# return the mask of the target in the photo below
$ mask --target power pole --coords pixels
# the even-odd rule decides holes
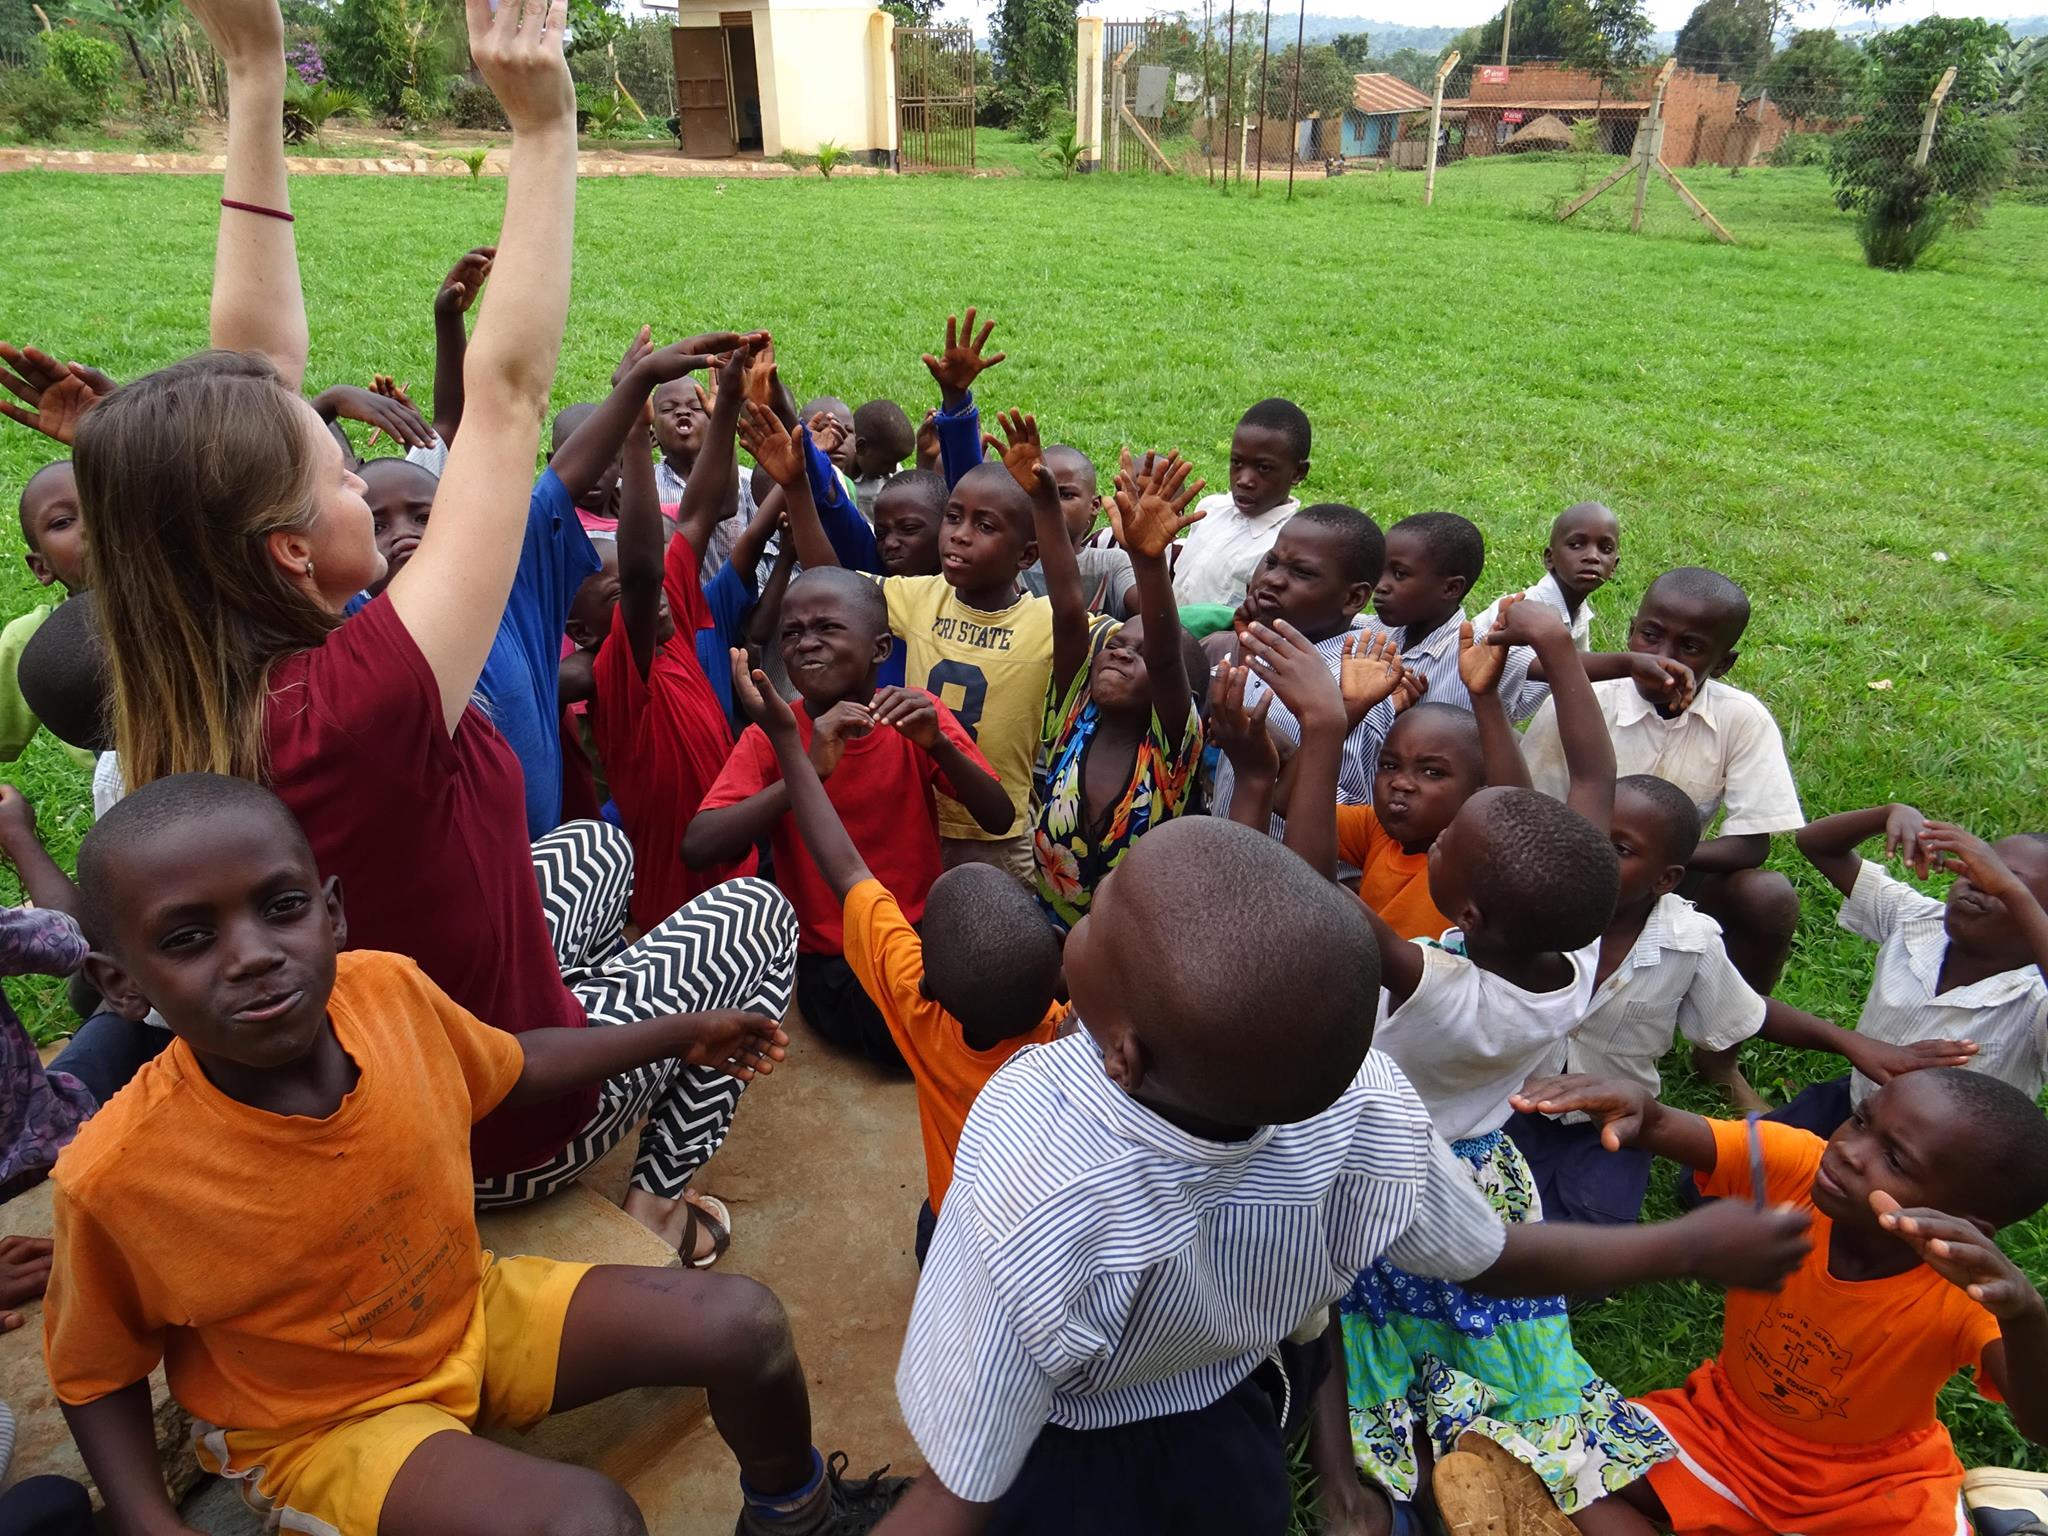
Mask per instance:
[[[1505,66],[1508,62],[1514,0],[1507,0],[1503,21],[1500,64]]]

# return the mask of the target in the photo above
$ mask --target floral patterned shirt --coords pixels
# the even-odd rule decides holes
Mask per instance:
[[[1191,708],[1178,748],[1174,747],[1155,709],[1137,751],[1130,783],[1099,826],[1087,826],[1082,775],[1088,748],[1100,725],[1100,714],[1089,692],[1092,664],[1081,668],[1063,697],[1049,695],[1044,731],[1046,773],[1043,800],[1037,814],[1033,837],[1037,892],[1041,905],[1062,930],[1070,929],[1088,909],[1094,889],[1121,860],[1131,844],[1149,828],[1186,810],[1203,748],[1200,715]],[[1114,623],[1098,625],[1090,658],[1116,627]]]
[[[90,1092],[70,1074],[46,1071],[30,1038],[5,998],[0,996],[0,1200],[35,1183],[54,1164],[57,1155],[97,1106]],[[82,965],[88,946],[76,922],[65,913],[48,909],[0,908],[0,975],[38,974],[69,975]]]

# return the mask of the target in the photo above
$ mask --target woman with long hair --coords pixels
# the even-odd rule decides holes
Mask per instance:
[[[626,948],[619,947],[632,856],[623,835],[602,823],[574,822],[527,846],[519,764],[472,697],[515,579],[541,422],[561,349],[571,273],[576,145],[572,85],[544,2],[468,0],[472,53],[513,128],[503,233],[464,371],[467,406],[417,552],[380,595],[343,624],[344,604],[383,573],[361,479],[299,389],[309,347],[281,138],[282,29],[275,0],[195,0],[192,7],[227,62],[231,112],[211,317],[213,347],[120,388],[86,413],[77,430],[76,467],[90,540],[90,572],[112,680],[112,731],[129,786],[187,770],[236,774],[269,784],[301,820],[325,874],[341,878],[352,945],[406,953],[472,1014],[511,1033],[738,1008],[780,1017],[789,1000],[797,926],[785,900],[763,881],[737,881],[708,893]],[[645,1117],[627,1210],[700,1263],[724,1250],[725,1209],[686,1184],[722,1141],[741,1087],[719,1064],[672,1060],[624,1071],[601,1089],[486,1117],[473,1140],[480,1204],[519,1203],[570,1182]],[[688,344],[707,354],[739,343],[729,332]]]

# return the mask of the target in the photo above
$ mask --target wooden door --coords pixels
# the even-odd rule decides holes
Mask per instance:
[[[728,97],[727,71],[722,31],[715,27],[680,27],[673,29],[672,38],[682,153],[693,158],[715,158],[733,155],[735,149]]]

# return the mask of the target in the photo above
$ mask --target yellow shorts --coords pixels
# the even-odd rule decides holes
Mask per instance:
[[[498,1260],[487,1254],[474,1314],[462,1340],[427,1377],[365,1403],[343,1420],[308,1430],[241,1431],[197,1423],[194,1429],[195,1451],[207,1470],[238,1481],[244,1501],[266,1521],[266,1528],[342,1536],[376,1536],[385,1497],[403,1464],[423,1440],[448,1430],[528,1429],[547,1415],[553,1401],[562,1332],[571,1298],[591,1265],[523,1256]]]

